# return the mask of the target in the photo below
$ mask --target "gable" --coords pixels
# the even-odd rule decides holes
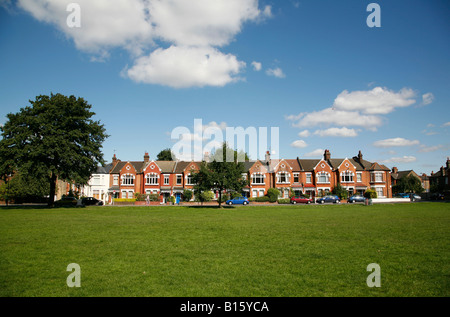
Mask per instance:
[[[331,166],[325,160],[321,159],[314,168],[315,173],[316,172],[320,171],[324,171],[331,172],[332,170]]]
[[[161,169],[156,162],[152,160],[153,161],[148,162],[148,163],[144,169],[144,173],[161,173]]]
[[[347,158],[345,158],[342,162],[337,168],[339,171],[343,171],[347,170],[354,171],[356,170],[356,166],[352,164],[352,162]]]
[[[136,174],[137,172],[134,166],[130,162],[126,162],[122,168],[121,168],[120,172],[121,174],[125,174],[129,173]]]

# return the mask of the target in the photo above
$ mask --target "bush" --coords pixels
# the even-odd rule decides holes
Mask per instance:
[[[135,197],[136,201],[146,201],[148,195],[150,201],[159,201],[159,195],[157,194],[145,194],[135,193]]]
[[[252,202],[269,202],[269,197],[267,196],[263,196],[259,197],[253,197],[249,198],[249,201]]]
[[[367,189],[364,194],[364,197],[369,198],[377,198],[377,194],[375,190],[373,189]]]
[[[279,190],[274,188],[269,188],[267,192],[268,201],[272,202],[276,202],[277,201],[280,194]]]
[[[290,204],[290,199],[286,198],[287,199],[278,199],[278,204]]]
[[[193,196],[193,192],[191,190],[187,189],[186,188],[183,192],[183,201],[187,202],[191,200]]]
[[[341,199],[347,199],[348,197],[348,191],[339,184],[338,184],[333,188],[332,193],[332,194],[336,195]]]
[[[116,198],[115,197],[114,202],[116,202],[123,203],[121,202],[127,203],[125,202],[133,203],[137,200],[136,199],[122,198]]]

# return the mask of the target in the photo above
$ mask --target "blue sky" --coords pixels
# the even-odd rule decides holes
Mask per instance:
[[[201,119],[204,126],[229,127],[279,127],[279,155],[283,158],[320,158],[324,149],[329,149],[333,158],[353,157],[361,150],[366,160],[380,162],[389,167],[397,166],[400,170],[413,169],[420,174],[437,171],[450,154],[450,19],[450,4],[446,1],[372,1],[380,5],[381,27],[370,28],[366,22],[368,1],[353,0],[337,1],[274,1],[234,0],[152,1],[130,0],[124,1],[0,0],[0,125],[5,122],[7,113],[16,112],[37,95],[55,93],[83,97],[92,105],[97,119],[103,123],[110,135],[103,148],[106,162],[115,154],[122,160],[142,160],[146,150],[154,160],[159,151],[177,143],[170,136],[172,130],[181,126],[194,131],[194,119]],[[79,28],[68,28],[66,6],[71,2],[79,4],[81,23]]]

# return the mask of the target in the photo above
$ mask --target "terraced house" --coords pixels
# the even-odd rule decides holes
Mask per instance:
[[[250,197],[258,197],[266,195],[269,188],[277,188],[280,192],[280,196],[285,198],[295,195],[306,194],[314,198],[330,192],[338,184],[347,189],[350,195],[358,193],[362,194],[368,189],[375,189],[379,197],[392,197],[390,169],[381,164],[364,160],[361,151],[357,155],[350,158],[332,158],[329,150],[325,150],[322,159],[271,159],[269,152],[267,152],[264,160],[244,161],[244,178],[248,179],[249,183],[243,190],[243,195]],[[175,161],[154,161],[149,159],[149,154],[145,153],[143,161],[121,161],[114,156],[109,168],[109,184],[107,201],[111,202],[113,198],[134,198],[135,193],[146,194],[158,194],[162,203],[167,202],[170,196],[174,196],[177,202],[179,202],[185,189],[193,190],[192,173],[198,170],[201,162]],[[218,192],[214,191],[217,199]]]

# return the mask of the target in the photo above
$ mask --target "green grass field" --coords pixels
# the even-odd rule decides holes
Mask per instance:
[[[0,296],[106,296],[223,297],[393,296],[450,296],[450,250],[449,246],[450,204],[422,202],[365,206],[361,205],[291,206],[253,206],[226,208],[166,207],[101,207],[46,209],[30,208],[0,208]],[[69,288],[65,282],[70,273],[66,269],[71,262],[81,266],[81,288]],[[381,266],[381,287],[367,287],[366,280],[370,273],[366,269],[371,262]]]

